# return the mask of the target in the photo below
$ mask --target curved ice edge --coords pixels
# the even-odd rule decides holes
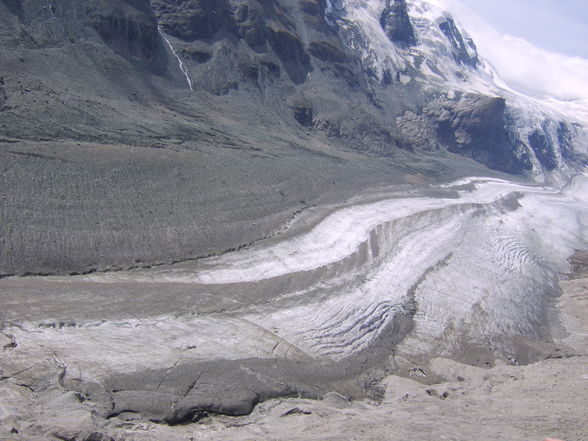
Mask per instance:
[[[437,198],[426,196],[413,196],[406,198],[392,198],[370,203],[359,203],[345,207],[327,216],[312,229],[295,237],[270,245],[260,246],[195,263],[192,268],[178,267],[159,268],[146,272],[124,272],[86,276],[84,279],[102,283],[130,281],[148,283],[172,283],[222,284],[261,281],[298,272],[311,271],[338,262],[354,253],[369,237],[374,228],[385,223],[427,211],[466,204],[490,204],[512,193],[520,192],[525,193],[558,194],[558,189],[519,184],[492,178],[471,177],[440,186],[442,188],[454,188],[472,184],[474,189],[458,190],[459,198]]]

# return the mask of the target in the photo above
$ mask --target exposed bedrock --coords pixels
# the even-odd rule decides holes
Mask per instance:
[[[549,170],[553,170],[557,165],[557,159],[553,147],[545,133],[537,129],[529,135],[529,143],[539,161]]]
[[[380,19],[381,25],[392,42],[403,45],[408,46],[416,45],[417,42],[407,9],[406,0],[388,0],[387,5],[382,14]]]
[[[529,125],[537,127],[529,132],[521,131],[517,119],[520,115],[516,109],[508,107],[505,98],[476,94],[459,94],[451,98],[446,95],[433,96],[418,115],[409,111],[397,120],[397,126],[405,138],[409,138],[414,145],[423,150],[437,150],[444,147],[451,152],[470,157],[492,169],[506,171],[512,174],[523,174],[539,168],[552,171],[570,158],[577,164],[583,164],[582,155],[570,148],[572,139],[581,140],[581,131],[577,126],[542,116],[534,121],[529,121]]]
[[[227,1],[202,0],[184,1],[168,1],[153,1],[153,8],[160,16],[160,25],[165,32],[176,37],[186,41],[192,41],[200,39],[207,39],[211,38],[221,29],[225,26],[229,30],[234,30],[234,24],[231,20]]]
[[[149,1],[133,0],[128,1],[98,2],[84,2],[84,9],[79,13],[83,17],[87,17],[89,26],[94,29],[113,50],[127,57],[135,58],[145,62],[159,73],[163,73],[162,64],[165,59],[164,50],[157,28],[157,20],[151,8]]]
[[[9,11],[21,20],[23,19],[24,12],[22,4],[22,1],[16,0],[2,0],[2,2]]]
[[[97,402],[111,407],[110,416],[117,416],[131,413],[138,414],[151,420],[175,424],[195,421],[212,413],[239,416],[249,414],[257,403],[273,398],[290,397],[321,398],[329,389],[328,383],[337,381],[335,373],[327,367],[300,362],[296,363],[286,360],[252,360],[247,360],[200,363],[182,363],[171,369],[133,373],[128,375],[118,375],[110,378],[106,384],[111,394],[112,404]],[[341,393],[355,392],[354,396],[361,396],[360,388],[349,382],[348,388],[341,388]]]
[[[514,154],[517,146],[512,143],[508,135],[505,118],[506,100],[500,97],[490,97],[482,95],[464,95],[461,99],[454,101],[444,101],[437,107],[431,104],[425,111],[434,117],[437,124],[437,132],[439,139],[447,145],[448,150],[469,156],[493,169],[504,170],[514,174],[522,172],[525,167]]]
[[[303,83],[311,69],[310,60],[290,11],[277,1],[261,2],[254,0],[243,2],[201,0],[189,2],[154,1],[153,6],[158,16],[162,30],[184,42],[192,43],[198,41],[217,48],[209,62],[208,71],[211,66],[232,65],[236,62],[257,65],[271,63],[282,67],[294,85]],[[244,42],[257,56],[248,55],[239,45],[239,41]],[[226,93],[229,89],[217,86],[211,90],[216,93]],[[266,80],[270,80],[275,73],[259,71],[267,76]],[[191,44],[186,44],[180,49],[189,53]],[[239,78],[235,78],[233,87],[238,88]],[[257,77],[250,74],[249,79],[257,82]],[[320,15],[317,9],[313,14]]]
[[[419,114],[428,105],[429,93],[413,81],[399,80],[408,74],[421,76],[422,57],[417,57],[413,64],[395,65],[378,58],[366,24],[348,19],[350,5],[339,4],[335,13],[331,5],[328,21],[326,2],[281,0],[261,1],[172,1],[76,2],[60,0],[42,5],[26,1],[18,8],[8,0],[0,8],[10,33],[3,36],[6,44],[4,67],[17,74],[5,77],[3,128],[4,135],[20,138],[58,138],[144,142],[144,137],[161,139],[179,135],[198,141],[201,132],[172,120],[163,125],[149,122],[160,118],[153,104],[172,107],[179,102],[190,114],[211,104],[203,91],[225,97],[233,119],[249,119],[253,115],[269,123],[276,121],[299,130],[316,129],[312,134],[325,135],[338,144],[385,156],[392,156],[400,149],[412,151],[420,147],[398,129],[396,119],[407,111]],[[478,101],[463,100],[450,118],[463,120],[460,125],[473,136],[470,142],[460,140],[450,150],[465,154],[494,168],[511,173],[521,172],[516,163],[528,143],[525,137],[509,145],[502,141],[503,130],[499,125],[500,101],[495,101],[497,108],[484,111]],[[419,46],[405,0],[389,1],[380,18],[387,36],[401,45]],[[474,74],[479,63],[473,45],[464,37],[450,17],[444,17],[440,25],[450,50],[455,52],[457,70],[464,62]],[[498,159],[492,160],[483,134],[496,130],[491,141],[498,141]],[[181,98],[175,94],[180,87],[186,88],[186,76],[196,88],[195,93]],[[75,74],[79,79],[73,92],[64,78]],[[158,26],[170,39],[173,55],[158,31]],[[289,105],[300,95],[306,95],[304,106]],[[464,120],[467,110],[480,116],[479,121]],[[52,49],[47,61],[37,57],[38,52]],[[145,123],[150,130],[134,130]],[[249,103],[252,109],[240,108],[242,103]],[[181,73],[176,56],[183,62]],[[22,49],[36,49],[29,55]],[[429,143],[442,145],[434,138]],[[437,122],[442,126],[446,119]]]
[[[480,62],[478,56],[476,47],[474,43],[470,38],[464,39],[464,37],[457,27],[455,21],[450,17],[443,17],[443,18],[439,25],[440,28],[451,44],[453,56],[456,62],[460,64],[469,66],[474,68],[478,66]]]
[[[3,107],[7,100],[7,96],[5,90],[0,85],[0,111],[4,110],[3,109]],[[0,84],[3,84],[3,80],[1,83]]]

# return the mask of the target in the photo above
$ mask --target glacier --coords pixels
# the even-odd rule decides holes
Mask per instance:
[[[124,291],[126,286],[155,284],[159,290],[173,290],[176,285],[188,285],[194,293],[223,292],[223,286],[238,286],[243,292],[254,291],[261,280],[276,286],[270,301],[237,302],[229,316],[193,311],[194,316],[157,316],[137,321],[131,314],[127,320],[85,323],[70,327],[39,327],[34,323],[20,325],[34,332],[24,334],[21,327],[6,330],[41,351],[57,351],[71,364],[92,365],[92,370],[115,369],[127,366],[131,356],[145,367],[163,366],[180,356],[200,360],[279,356],[293,359],[342,360],[364,350],[394,321],[408,317],[415,321],[414,333],[400,346],[409,354],[454,356],[466,341],[493,348],[505,357],[523,358],[512,350],[513,338],[550,338],[545,332],[548,305],[558,293],[558,274],[567,271],[566,260],[575,250],[588,248],[588,176],[580,175],[563,188],[523,184],[481,177],[471,178],[429,189],[371,195],[379,200],[366,203],[359,199],[326,215],[314,225],[302,225],[302,233],[219,257],[158,268],[79,276],[42,278],[51,291],[64,292],[69,284],[77,290],[98,291],[111,284]],[[148,334],[149,348],[139,355],[132,351]],[[440,191],[445,195],[427,196],[432,190]],[[74,297],[67,308],[76,308]],[[195,347],[187,355],[185,347]]]

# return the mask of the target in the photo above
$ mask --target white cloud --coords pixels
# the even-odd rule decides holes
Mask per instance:
[[[588,99],[588,60],[578,57],[572,57],[553,52],[537,47],[523,39],[501,33],[484,22],[481,18],[461,4],[456,0],[447,0],[447,7],[475,41],[481,56],[492,63],[501,76],[509,86],[526,94],[537,96],[551,96],[562,100]]]

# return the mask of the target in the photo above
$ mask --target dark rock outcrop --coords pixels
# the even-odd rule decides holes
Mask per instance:
[[[304,127],[309,127],[313,125],[313,121],[314,113],[312,106],[303,96],[299,96],[292,99],[290,103],[290,107],[292,110],[293,117]]]
[[[281,29],[270,29],[268,31],[269,40],[270,44],[277,55],[293,83],[300,84],[306,80],[307,76],[311,69],[310,62],[310,58],[306,52],[299,36],[289,31]]]
[[[319,17],[324,14],[325,6],[325,1],[309,0],[301,0],[301,8],[304,13],[310,16],[315,17]]]
[[[5,104],[7,100],[7,96],[5,91],[3,87],[0,84],[0,111],[2,111]]]
[[[62,430],[57,430],[52,433],[52,437],[59,440],[64,441],[115,441],[112,437],[100,432],[81,432]]]
[[[326,0],[301,0],[300,3],[301,10],[303,14],[303,19],[305,23],[309,28],[319,32],[333,34],[333,29],[330,27],[326,18]]]
[[[569,125],[561,121],[557,128],[557,134],[558,142],[560,146],[562,155],[566,159],[574,159],[573,139],[573,135]]]
[[[476,47],[472,39],[463,40],[465,39],[457,27],[454,21],[451,17],[444,17],[443,21],[440,22],[439,26],[441,30],[447,38],[452,46],[454,59],[459,63],[463,65],[469,66],[474,68],[479,65],[479,60]]]
[[[158,31],[157,20],[147,1],[123,1],[84,2],[83,16],[87,18],[89,24],[113,50],[125,56],[135,57],[148,62],[153,62],[161,55],[163,48]]]
[[[152,2],[153,8],[159,19],[160,26],[165,33],[185,41],[208,40],[212,39],[221,29],[227,29],[235,33],[235,27],[230,15],[230,11],[226,0],[195,0],[185,1],[163,0],[156,0]]]
[[[314,41],[309,44],[309,53],[320,60],[331,63],[344,63],[349,61],[348,55],[335,45],[327,41]]]
[[[387,6],[384,10],[381,16],[380,21],[382,27],[385,31],[391,41],[401,46],[414,46],[417,42],[413,27],[410,20],[407,9],[406,0],[391,0],[394,2],[391,5],[389,0]]]
[[[13,14],[18,17],[18,19],[22,21],[24,17],[24,12],[22,4],[22,0],[2,0],[2,2],[7,9]]]
[[[301,362],[295,363],[279,359],[267,360],[245,359],[247,360],[195,363],[182,363],[170,370],[137,372],[132,374],[113,376],[106,386],[109,390],[109,394],[91,395],[91,398],[112,409],[109,416],[116,416],[130,411],[156,422],[164,422],[171,425],[194,422],[212,413],[236,416],[248,415],[257,403],[273,398],[298,396],[308,398],[318,398],[325,392],[320,382],[329,377],[329,373],[319,371],[314,364]]]
[[[266,29],[263,8],[259,5],[249,2],[242,2],[242,4],[237,4],[233,10],[233,16],[236,27],[236,31],[239,37],[245,41],[253,50],[264,53],[267,49],[266,40]]]
[[[425,109],[425,113],[435,121],[437,135],[442,143],[452,152],[468,156],[494,169],[506,171],[510,173],[519,173],[527,168],[513,153],[516,149],[508,134],[505,117],[506,103],[504,98],[472,94],[465,94],[454,100],[441,99],[433,102]]]
[[[560,122],[557,126],[556,132],[558,145],[563,159],[575,163],[584,164],[584,166],[588,165],[588,158],[584,157],[582,155],[575,151],[574,146],[577,142],[577,131],[582,128],[577,124],[569,124],[565,122]]]
[[[281,66],[278,70],[285,72],[294,84],[302,84],[311,70],[310,58],[291,18],[280,2],[251,0],[243,1],[230,1],[196,0],[180,2],[168,0],[155,0],[153,4],[161,29],[182,42],[181,53],[186,53],[191,59],[195,56],[198,63],[208,63],[206,70],[201,77],[200,86],[218,95],[239,89],[239,79],[226,72],[228,65],[233,72],[245,65],[259,64],[260,60],[252,60],[250,54],[245,54],[240,45],[242,41],[256,54],[268,56],[274,59],[270,63]],[[212,45],[222,41],[222,49],[213,52]],[[244,79],[251,79],[251,75],[244,75]],[[219,77],[217,69],[223,71]]]
[[[474,159],[492,168],[518,174],[523,170],[513,156],[514,147],[510,142],[505,125],[505,115],[506,103],[504,98],[480,96],[466,97],[458,106],[452,118],[452,127],[454,131],[455,144],[448,150],[470,155]]]
[[[528,136],[529,143],[540,163],[549,171],[554,170],[557,165],[557,159],[554,151],[554,147],[547,135],[543,131],[536,129]]]

